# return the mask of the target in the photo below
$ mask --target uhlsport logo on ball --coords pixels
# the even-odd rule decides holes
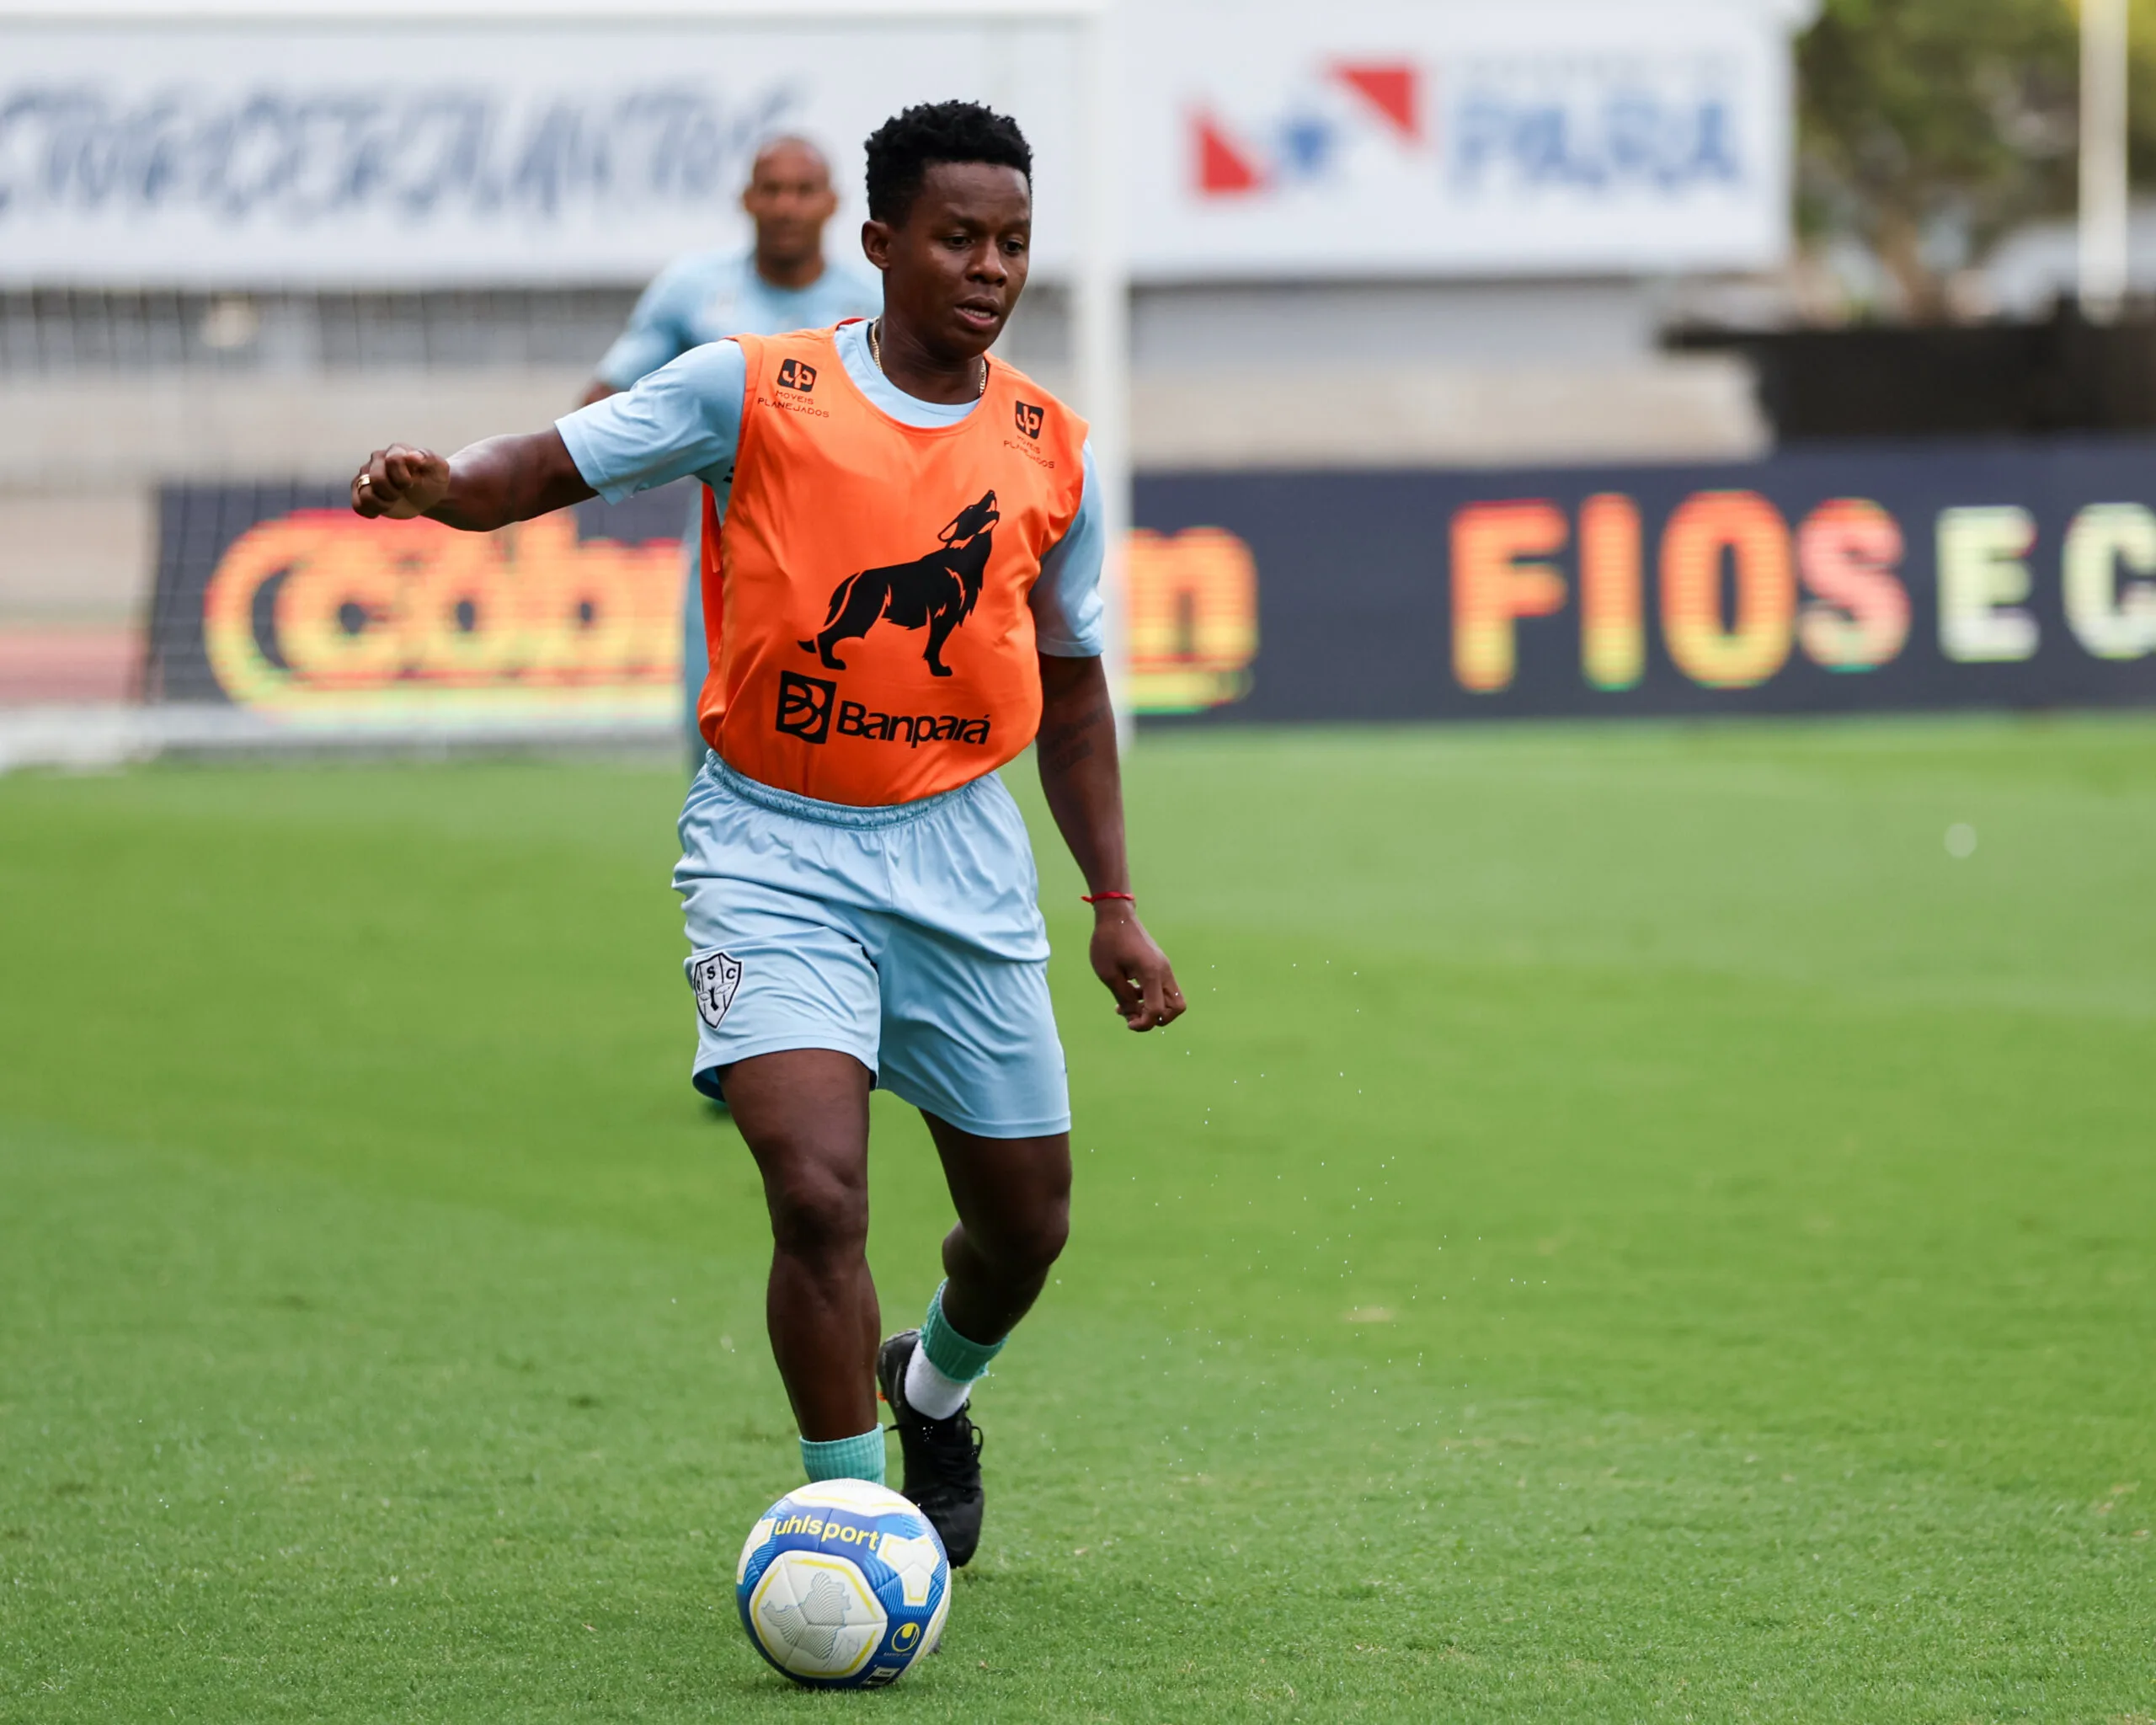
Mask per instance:
[[[948,1606],[950,1570],[939,1535],[913,1503],[883,1486],[857,1480],[831,1480],[801,1487],[772,1505],[751,1529],[737,1568],[737,1605],[750,1641],[774,1667],[801,1685],[819,1688],[867,1688],[893,1683],[940,1640]]]

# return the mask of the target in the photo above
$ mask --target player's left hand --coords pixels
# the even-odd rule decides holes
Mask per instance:
[[[1187,1005],[1166,955],[1153,940],[1127,902],[1099,905],[1089,955],[1096,974],[1115,997],[1118,1009],[1131,1030],[1141,1032],[1170,1024],[1184,1013]]]

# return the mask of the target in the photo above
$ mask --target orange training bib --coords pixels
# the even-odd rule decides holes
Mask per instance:
[[[960,786],[1012,759],[1034,738],[1042,699],[1029,595],[1045,553],[1071,527],[1081,498],[1084,422],[1015,370],[991,360],[985,397],[961,423],[928,430],[900,424],[873,404],[845,371],[831,329],[737,339],[746,357],[747,386],[730,499],[722,523],[707,493],[702,566],[711,670],[699,700],[699,729],[734,769],[776,788],[852,806],[903,804]]]

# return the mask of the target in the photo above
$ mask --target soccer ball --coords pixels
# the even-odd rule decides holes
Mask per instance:
[[[804,1686],[829,1689],[879,1687],[894,1682],[940,1641],[949,1604],[950,1568],[940,1537],[915,1505],[885,1487],[858,1480],[830,1480],[803,1486],[783,1497],[759,1519],[744,1543],[737,1571],[737,1604],[743,1626],[755,1648],[778,1670]]]

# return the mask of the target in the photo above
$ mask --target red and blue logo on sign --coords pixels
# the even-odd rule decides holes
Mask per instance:
[[[1197,190],[1208,197],[1230,197],[1326,177],[1345,147],[1357,134],[1377,133],[1406,148],[1418,147],[1426,142],[1423,73],[1412,64],[1393,62],[1335,62],[1302,96],[1266,125],[1248,131],[1238,131],[1209,111],[1198,110],[1189,117]]]

